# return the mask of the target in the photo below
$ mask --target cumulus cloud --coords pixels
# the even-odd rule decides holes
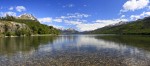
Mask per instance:
[[[119,19],[105,20],[97,20],[91,21],[91,23],[86,20],[82,19],[85,18],[87,18],[91,15],[80,13],[69,13],[65,16],[57,17],[52,19],[52,18],[49,17],[45,18],[39,18],[38,20],[41,22],[52,22],[52,21],[56,22],[65,23],[65,25],[69,25],[74,26],[80,31],[88,31],[93,30],[104,27],[105,26],[112,24],[115,24],[121,21],[129,21],[127,19],[119,18]],[[56,27],[60,29],[65,28],[61,26],[59,26],[55,25],[57,26],[53,25]],[[121,16],[124,17],[125,17],[125,15]]]
[[[141,18],[141,16],[139,15],[131,15],[130,18],[132,20],[136,20]]]
[[[64,19],[75,19],[86,18],[90,16],[91,15],[80,13],[69,13],[65,16],[62,16],[59,18]]]
[[[13,10],[15,8],[11,6],[9,9],[9,10]]]
[[[95,23],[81,23],[75,26],[81,31],[88,31],[93,30],[104,27],[105,26],[112,24],[115,24],[121,21],[129,21],[126,19],[115,19],[111,20],[97,20],[93,22]]]
[[[52,18],[50,17],[47,17],[43,18],[38,18],[38,19],[41,23],[46,22],[52,22]]]
[[[64,24],[65,23],[69,25],[73,25],[77,27],[76,28],[80,31],[88,31],[93,30],[104,27],[105,26],[109,25],[112,24],[110,25],[115,24],[121,21],[129,21],[126,19],[113,19],[111,20],[96,20],[91,22],[93,23],[87,23],[87,21],[85,20],[64,20]]]
[[[68,20],[64,20],[64,22],[70,25],[77,25],[83,23],[79,21]]]
[[[64,29],[64,27],[59,25],[49,24],[49,26],[52,26],[58,29]]]
[[[149,0],[128,0],[123,6],[123,10],[122,8],[121,12],[134,11],[140,9],[142,9],[148,6],[149,2]]]
[[[145,17],[150,16],[150,12],[144,12],[138,15],[131,15],[130,18],[131,20],[135,20],[140,19]]]
[[[71,14],[73,13],[69,13],[67,14],[68,18],[86,18],[90,16],[91,15],[80,13],[75,13]]]
[[[150,6],[148,6],[148,10],[150,10]]]
[[[94,30],[98,28],[100,28],[106,25],[99,23],[81,23],[83,24],[79,24],[75,26],[79,29],[77,30],[83,31],[87,31]]]
[[[63,22],[63,21],[68,24],[76,24],[78,21],[78,23],[81,22],[85,22],[87,21],[82,19],[82,18],[86,18],[90,16],[91,15],[80,13],[68,13],[68,14],[64,16],[58,17],[52,19],[51,17],[41,18],[39,18],[39,21],[42,22],[53,22],[51,21],[58,22]]]
[[[121,18],[127,17],[125,15],[121,15]]]
[[[62,19],[58,18],[52,20],[55,22],[62,22]]]
[[[85,17],[85,19],[89,17],[91,15],[80,13],[68,13],[67,15],[59,17],[57,17],[57,18],[62,20],[57,20],[53,19],[53,21],[59,21],[65,23],[66,25],[70,25],[74,26],[80,31],[88,31],[93,30],[104,27],[105,26],[112,24],[115,24],[121,21],[127,21],[129,20],[125,19],[122,18],[126,16],[124,15],[122,15],[122,17],[118,19],[106,20],[99,20],[91,21],[91,23],[86,20],[84,20]]]
[[[109,23],[107,24],[116,23],[122,21],[129,21],[126,19],[114,19],[110,20],[97,20],[94,22],[102,23],[106,23],[104,24]]]
[[[23,6],[17,6],[16,9],[19,13],[20,12],[26,11],[26,8]]]
[[[4,17],[4,16],[8,15],[12,16],[16,16],[16,13],[14,12],[8,11],[10,12],[0,12],[0,15]]]

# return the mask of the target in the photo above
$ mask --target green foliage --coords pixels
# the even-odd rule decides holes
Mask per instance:
[[[32,31],[33,34],[59,34],[59,31],[55,28],[51,26],[43,25],[45,24],[39,24],[41,23],[35,20],[28,20],[18,19],[14,21],[16,22],[23,23],[29,26]]]
[[[22,36],[26,35],[24,36],[30,36],[31,34],[31,32],[30,31],[25,29],[20,29],[22,30],[17,30],[15,33],[15,35],[20,36],[24,35]]]
[[[14,22],[26,24],[30,29],[31,30],[30,32],[27,28],[27,30],[25,29],[17,30],[15,33],[15,35],[19,36],[24,35],[38,34],[59,34],[59,30],[53,27],[54,26],[49,26],[42,24],[40,24],[40,22],[36,20],[24,19],[18,19],[12,16],[6,15],[6,17],[0,17],[0,21],[13,21]],[[8,36],[11,36],[13,34],[11,32],[7,32],[7,30],[8,26],[6,25],[5,27],[6,31],[5,32],[7,33],[4,33]]]
[[[15,20],[15,17],[7,15],[5,16],[7,17],[0,17],[0,20],[12,21]]]
[[[5,35],[8,36],[14,36],[15,34],[11,32],[6,32]]]
[[[135,22],[130,22],[126,24],[115,26],[109,26],[98,29],[90,32],[88,33],[101,34],[150,34],[150,17],[146,17],[148,18],[145,18],[141,20],[133,21]]]

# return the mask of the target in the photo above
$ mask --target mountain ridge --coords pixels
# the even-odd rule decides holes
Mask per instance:
[[[71,28],[69,28],[67,29],[60,30],[61,34],[78,34],[80,32],[76,30]]]
[[[148,34],[149,36],[150,32],[150,17],[145,17],[145,18],[134,21],[123,23],[125,24],[119,24],[118,22],[118,25],[107,26],[91,31],[86,32],[84,33],[93,34],[145,34],[143,35],[147,34],[146,35]]]
[[[23,14],[22,14],[19,16],[17,17],[20,19],[28,19],[33,20],[37,20],[35,16],[31,14],[25,13]]]

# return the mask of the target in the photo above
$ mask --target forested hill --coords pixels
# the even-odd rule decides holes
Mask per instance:
[[[150,34],[150,17],[145,17],[145,18],[130,22],[127,22],[123,24],[118,25],[106,26],[102,28],[99,28],[99,29],[87,32],[85,33],[99,34]]]
[[[48,26],[43,24],[39,24],[41,23],[35,18],[31,15],[23,14],[23,15],[19,17],[15,17],[7,15],[6,17],[0,17],[0,36],[26,36],[24,35],[28,36],[38,34],[59,34],[59,30],[53,27],[54,26]]]

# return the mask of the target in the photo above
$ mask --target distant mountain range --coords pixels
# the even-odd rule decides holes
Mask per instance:
[[[96,34],[150,34],[150,17],[145,17],[145,18],[134,21],[128,22],[120,22],[116,24],[112,25],[109,25],[102,28],[97,29],[92,31],[84,32],[82,33]]]
[[[67,29],[60,30],[61,34],[78,34],[80,32],[76,30],[71,28],[69,28]]]

